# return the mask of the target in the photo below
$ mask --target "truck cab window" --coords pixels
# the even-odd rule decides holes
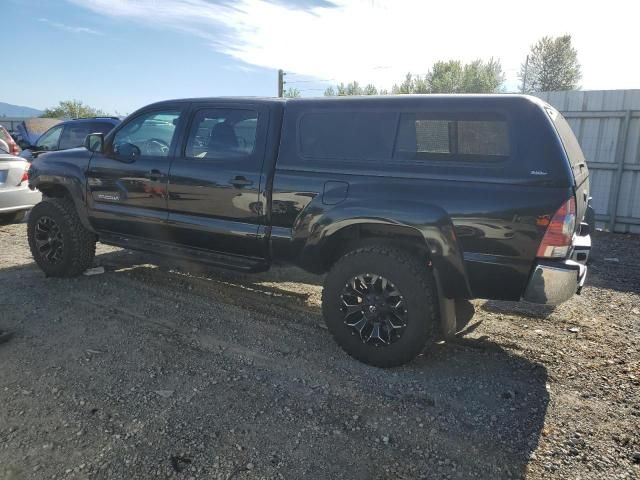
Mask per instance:
[[[185,152],[185,156],[189,158],[212,158],[245,157],[252,154],[255,148],[258,115],[254,110],[234,109],[205,109],[197,112],[194,117],[189,134]]]
[[[157,156],[164,157],[168,156],[176,127],[180,115],[180,111],[154,111],[145,113],[134,118],[122,127],[115,135],[113,142],[113,151],[116,155],[125,157],[148,156]]]

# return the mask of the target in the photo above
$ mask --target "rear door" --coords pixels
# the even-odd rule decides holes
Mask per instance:
[[[261,194],[261,187],[264,183],[262,168],[265,151],[268,107],[250,104],[194,104],[183,143],[172,164],[169,175],[168,219],[171,235],[174,240],[189,247],[261,258],[266,257],[265,244],[259,240],[258,228],[265,223],[265,207]]]

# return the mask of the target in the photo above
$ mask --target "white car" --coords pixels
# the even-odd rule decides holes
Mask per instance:
[[[30,164],[24,159],[8,153],[0,145],[0,223],[12,223],[19,222],[23,220],[27,211],[41,201],[41,192],[29,190],[27,172]]]

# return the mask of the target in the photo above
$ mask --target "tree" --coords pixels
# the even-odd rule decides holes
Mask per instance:
[[[365,95],[378,95],[378,91],[376,87],[372,84],[368,84],[363,89],[357,81],[352,82],[347,84],[341,83],[335,87],[331,86],[326,89],[323,96],[342,96]]]
[[[411,73],[407,73],[404,81],[400,84],[394,84],[391,90],[392,94],[420,94],[429,93],[429,89],[427,84],[426,77],[421,77],[419,74],[414,77]]]
[[[336,96],[336,91],[333,86],[329,86],[331,87],[327,87],[324,92],[324,96]]]
[[[286,89],[283,94],[285,98],[297,98],[301,97],[301,93],[299,89],[293,87],[289,87],[291,88]]]
[[[463,87],[464,69],[461,62],[452,60],[447,62],[440,61],[435,63],[427,75],[429,85],[430,93],[462,93]]]
[[[57,106],[45,109],[41,117],[56,118],[84,118],[105,115],[103,111],[92,107],[85,104],[81,101],[73,99],[74,100],[60,101]]]
[[[391,94],[462,93],[494,93],[500,91],[505,78],[500,61],[492,58],[487,61],[478,59],[468,64],[453,60],[436,62],[425,76],[407,73],[403,82],[399,84],[394,84],[391,90]],[[324,91],[324,96],[369,95],[386,95],[390,93],[385,89],[378,90],[374,85],[370,84],[363,88],[355,81],[354,81],[346,85],[342,83],[338,85],[329,87]]]
[[[492,58],[486,62],[479,59],[467,64],[453,60],[436,62],[424,77],[408,73],[402,83],[393,86],[392,93],[397,94],[453,93],[494,93],[499,91],[504,80],[504,74],[499,61]]]
[[[522,64],[519,76],[522,82],[521,91],[524,93],[546,91],[573,90],[580,88],[578,84],[582,76],[581,69],[577,56],[577,50],[572,46],[570,34],[554,38],[545,36],[532,46],[528,57],[528,61]]]
[[[365,86],[362,93],[364,95],[378,95],[378,91],[376,87],[373,84],[369,84]]]
[[[500,91],[505,78],[500,61],[492,57],[486,63],[478,59],[464,66],[463,77],[463,89],[464,93],[495,93]]]
[[[430,93],[494,93],[499,91],[504,80],[504,75],[499,61],[492,58],[486,62],[479,59],[464,65],[459,61],[452,60],[445,62],[441,61],[435,63],[430,71],[427,75],[427,81]]]

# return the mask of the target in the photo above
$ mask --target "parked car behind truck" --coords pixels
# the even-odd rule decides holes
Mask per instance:
[[[54,126],[48,129],[34,139],[32,134],[30,143],[25,140],[24,149],[20,155],[30,161],[41,153],[76,148],[82,146],[86,137],[90,133],[107,133],[121,122],[117,117],[92,117],[90,118],[82,118],[63,121],[55,121]],[[41,120],[53,120],[51,119],[38,119]]]
[[[9,146],[6,151],[3,146],[0,146],[0,224],[15,223],[23,221],[28,210],[41,201],[41,196],[40,192],[32,190],[28,187],[28,178],[27,173],[29,166],[28,162],[22,158],[14,155],[9,152]]]
[[[557,304],[572,297],[585,281],[587,266],[572,259],[578,238],[584,253],[590,248],[589,226],[581,222],[589,208],[589,172],[578,143],[563,117],[555,109],[533,97],[513,95],[404,96],[287,100],[231,98],[192,99],[158,102],[134,113],[108,135],[88,135],[84,148],[44,154],[33,162],[29,184],[45,194],[29,218],[28,237],[34,259],[48,276],[75,276],[92,265],[96,241],[174,256],[248,272],[268,269],[274,261],[286,261],[316,273],[326,273],[321,307],[329,330],[345,352],[369,364],[388,368],[413,360],[430,341],[455,333],[454,302],[459,299],[482,298]]]
[[[19,155],[21,150],[20,148],[11,135],[1,124],[0,126],[0,144],[3,148],[6,145],[7,148],[3,150],[12,155]]]

